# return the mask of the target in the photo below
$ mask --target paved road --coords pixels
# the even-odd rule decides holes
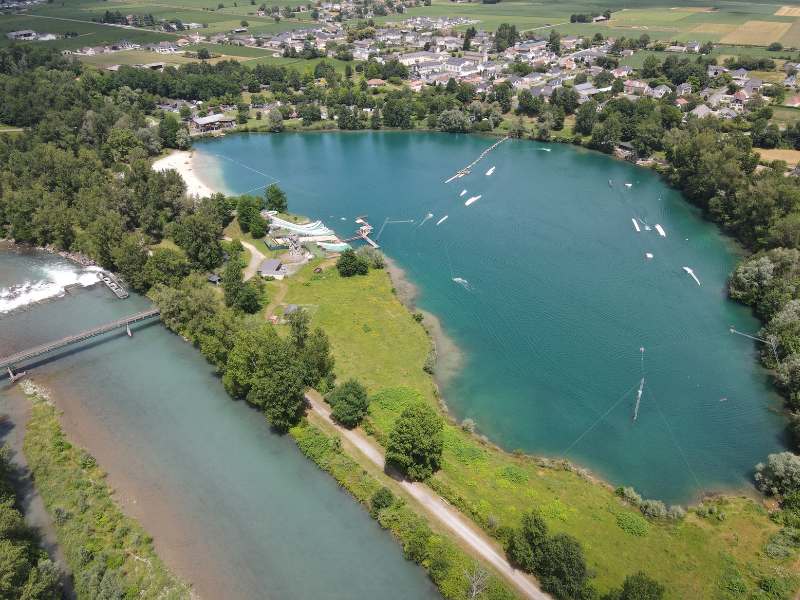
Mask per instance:
[[[253,245],[246,241],[240,240],[241,244],[250,252],[250,260],[244,271],[244,279],[245,281],[251,278],[257,274],[259,266],[266,256],[262,253]],[[226,236],[224,239],[228,241],[232,241],[232,238]]]
[[[502,552],[494,542],[457,510],[448,504],[424,484],[400,480],[399,484],[434,518],[446,527],[472,549],[474,553],[490,564],[526,598],[533,600],[552,600],[537,585],[533,579],[510,565]],[[383,470],[384,458],[382,451],[360,431],[341,428],[331,418],[330,409],[318,392],[311,390],[306,393],[306,398],[314,412],[338,429],[342,436],[354,446],[375,465]]]

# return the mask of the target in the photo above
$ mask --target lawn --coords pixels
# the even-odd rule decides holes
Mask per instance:
[[[782,149],[766,149],[756,148],[755,150],[760,156],[763,161],[768,161],[781,160],[786,162],[790,166],[796,166],[800,161],[800,150]]]
[[[435,489],[491,533],[499,527],[518,525],[522,512],[538,506],[553,530],[567,532],[581,540],[601,591],[620,584],[626,575],[641,569],[668,585],[670,599],[715,597],[734,585],[752,591],[761,574],[792,568],[791,559],[777,560],[766,558],[762,550],[769,537],[779,529],[759,503],[740,496],[718,500],[725,520],[702,518],[692,513],[679,523],[642,521],[638,511],[621,502],[608,487],[588,480],[586,475],[562,463],[509,454],[479,440],[452,423],[446,426],[444,466],[431,482]],[[368,276],[344,279],[332,268],[313,274],[317,261],[289,280],[284,302],[309,306],[313,324],[323,327],[331,340],[339,381],[354,376],[368,387],[372,400],[368,430],[381,442],[402,409],[416,399],[438,403],[433,379],[422,370],[431,346],[426,332],[392,294],[392,283],[384,271],[371,271]]]

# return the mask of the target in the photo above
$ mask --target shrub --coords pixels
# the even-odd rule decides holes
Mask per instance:
[[[384,486],[377,490],[372,496],[370,500],[370,514],[373,518],[377,518],[381,510],[391,507],[395,503],[395,498],[390,489]]]
[[[642,501],[642,497],[637,493],[633,487],[618,487],[615,492],[619,496],[624,500],[630,504],[638,507]]]
[[[791,555],[794,549],[800,547],[800,531],[793,528],[784,528],[772,535],[769,539],[765,547],[765,552],[769,557],[777,559],[781,558],[785,558]]]
[[[621,512],[616,515],[616,520],[617,524],[622,530],[631,535],[642,537],[646,536],[649,531],[649,526],[647,521],[641,516],[637,514],[629,512]]]
[[[461,426],[462,430],[468,433],[474,433],[476,429],[476,425],[474,420],[470,418],[467,418],[462,421]]]
[[[370,246],[363,246],[356,250],[356,255],[360,258],[364,259],[368,264],[370,268],[377,269],[383,269],[385,266],[385,259],[382,253],[378,250]]]
[[[679,505],[673,505],[668,508],[667,514],[667,518],[674,520],[680,520],[684,518],[686,514],[685,509]]]
[[[659,500],[652,500],[648,499],[641,502],[640,507],[641,512],[648,518],[659,519],[667,518],[667,510],[665,504]]]

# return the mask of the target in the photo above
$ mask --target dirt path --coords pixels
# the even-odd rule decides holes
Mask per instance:
[[[475,554],[490,564],[526,598],[534,600],[551,600],[549,596],[541,591],[533,579],[510,565],[497,545],[458,511],[422,483],[415,483],[400,480],[399,485],[425,509],[430,515],[447,528],[471,548]],[[384,464],[383,452],[360,431],[344,429],[335,424],[330,415],[330,409],[318,392],[311,390],[305,394],[312,410],[337,429],[345,439],[355,447],[376,466],[383,470]]]
[[[244,279],[245,281],[255,276],[262,261],[266,258],[264,254],[259,251],[255,246],[246,241],[240,240],[241,244],[250,252],[250,260],[244,271]],[[225,236],[224,240],[232,241],[232,238]]]
[[[288,285],[283,281],[277,281],[276,279],[277,288],[265,312],[265,318],[268,319],[272,316],[277,308],[283,301],[288,291]]]

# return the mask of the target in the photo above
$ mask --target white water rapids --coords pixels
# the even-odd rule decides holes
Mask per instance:
[[[52,298],[64,296],[66,287],[73,285],[84,287],[95,285],[98,281],[97,273],[102,270],[98,267],[82,267],[75,265],[50,267],[42,269],[42,275],[40,279],[28,281],[8,287],[0,287],[0,314],[9,312],[27,305]]]

